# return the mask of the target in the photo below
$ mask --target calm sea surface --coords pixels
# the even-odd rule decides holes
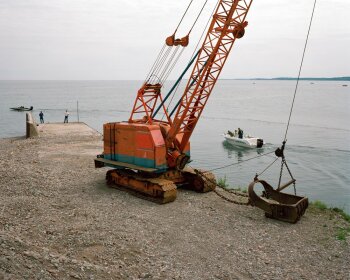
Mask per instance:
[[[218,178],[225,178],[232,187],[247,187],[256,173],[261,173],[274,159],[273,155],[260,157],[247,161],[246,160],[275,150],[283,140],[294,91],[295,81],[247,81],[221,80],[217,84],[191,139],[191,166],[210,170],[233,164],[226,168],[217,169],[214,172]],[[342,207],[350,214],[350,129],[349,125],[350,115],[350,87],[343,87],[348,82],[317,82],[301,81],[299,87],[288,133],[285,153],[288,165],[297,181],[297,194],[308,196],[312,200],[321,200],[334,207]],[[63,122],[65,109],[70,111],[70,121],[77,121],[77,100],[79,104],[79,119],[101,132],[103,123],[108,122],[127,120],[135,98],[137,90],[141,86],[141,81],[0,81],[0,138],[25,135],[25,113],[10,111],[9,107],[24,106],[34,106],[33,114],[38,121],[40,109],[44,112],[45,122]],[[222,134],[228,130],[233,130],[239,127],[246,133],[263,138],[267,144],[262,149],[254,150],[236,149],[224,142]],[[275,186],[278,182],[280,162],[278,161],[259,177]],[[183,92],[181,87],[174,100]],[[283,181],[290,180],[286,172]],[[170,88],[170,84],[164,87]]]

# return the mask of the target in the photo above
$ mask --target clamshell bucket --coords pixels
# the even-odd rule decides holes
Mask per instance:
[[[305,212],[308,206],[308,198],[279,192],[282,189],[280,188],[276,190],[269,184],[263,180],[255,180],[248,186],[248,192],[251,206],[256,206],[261,209],[265,211],[265,216],[269,218],[273,218],[279,220],[292,223],[296,223],[301,217]],[[265,191],[264,191],[262,196],[257,195],[254,190],[254,188],[257,183],[259,183],[263,185]],[[293,179],[292,183],[296,182]]]

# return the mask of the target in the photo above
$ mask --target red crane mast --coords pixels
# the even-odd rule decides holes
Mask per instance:
[[[245,19],[251,5],[252,1],[238,0],[225,1],[221,0],[218,5],[196,62],[178,108],[166,140],[168,145],[174,141],[176,135],[181,134],[182,136],[178,148],[182,153],[198,121],[212,91],[216,83],[236,39],[241,38],[244,34],[244,29],[247,25]]]

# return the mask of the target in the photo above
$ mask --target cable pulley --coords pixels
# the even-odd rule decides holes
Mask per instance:
[[[166,45],[169,46],[180,46],[184,47],[188,46],[189,42],[189,35],[187,35],[184,37],[180,39],[175,39],[175,32],[174,34],[166,38]]]
[[[172,35],[166,38],[166,45],[171,47],[172,46],[178,46],[187,47],[189,43],[189,36],[191,32],[198,20],[202,12],[208,1],[208,0],[205,1],[203,5],[187,35],[181,38],[175,38],[176,33],[181,23],[185,16],[193,1],[194,0],[191,0],[188,6],[179,23],[177,27]]]
[[[235,38],[239,39],[243,37],[245,33],[245,28],[248,24],[248,22],[244,22],[241,24],[237,24],[232,31],[233,34]]]

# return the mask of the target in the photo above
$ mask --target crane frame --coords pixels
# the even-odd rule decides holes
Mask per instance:
[[[207,192],[216,188],[215,175],[208,171],[198,172],[187,165],[190,158],[190,138],[221,72],[236,39],[243,37],[247,23],[245,19],[253,0],[219,0],[206,36],[197,57],[191,58],[195,63],[184,92],[177,106],[176,113],[173,119],[168,113],[161,95],[161,89],[162,85],[159,81],[153,84],[147,80],[139,90],[128,122],[116,122],[104,124],[104,152],[95,159],[95,167],[109,166],[115,168],[107,172],[106,176],[107,182],[140,193],[161,203],[165,203],[175,200],[177,185],[186,186],[198,192]],[[156,106],[159,101],[166,117],[165,121],[155,119],[154,115]]]

